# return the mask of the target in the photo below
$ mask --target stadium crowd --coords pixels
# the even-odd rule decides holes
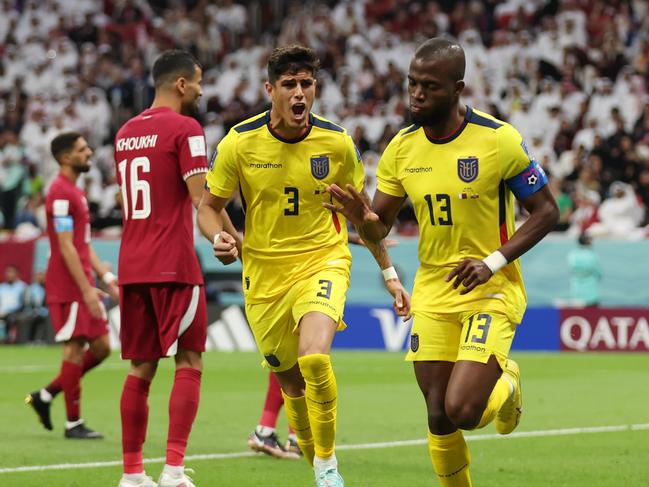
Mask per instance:
[[[234,124],[263,109],[268,103],[263,87],[267,57],[273,45],[299,43],[313,47],[320,57],[319,96],[313,111],[348,128],[364,157],[369,192],[374,191],[376,163],[389,140],[408,121],[406,93],[408,62],[416,45],[427,38],[445,34],[459,39],[467,54],[465,102],[513,124],[523,135],[530,151],[550,175],[552,189],[561,208],[560,230],[576,236],[586,229],[595,236],[646,238],[649,220],[649,6],[644,0],[504,0],[500,1],[348,0],[311,1],[153,0],[0,0],[0,227],[24,236],[37,235],[45,228],[44,190],[58,168],[48,149],[53,136],[65,129],[80,130],[95,149],[93,170],[83,180],[95,230],[116,229],[122,223],[118,188],[115,182],[112,139],[118,126],[150,104],[154,92],[149,70],[156,55],[173,46],[190,50],[204,66],[201,116],[209,148],[213,148]],[[416,231],[404,210],[398,230],[405,234]]]

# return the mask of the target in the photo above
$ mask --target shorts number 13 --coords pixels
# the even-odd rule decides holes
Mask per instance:
[[[471,316],[469,319],[469,324],[466,335],[465,339],[465,343],[469,341],[469,337],[471,337],[471,342],[476,343],[485,344],[486,342],[492,318],[489,314],[482,313],[480,314]],[[472,336],[471,334],[471,330],[475,321],[476,325],[476,332]]]

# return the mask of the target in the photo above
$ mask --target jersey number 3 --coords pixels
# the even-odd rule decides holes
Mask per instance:
[[[290,206],[288,208],[284,208],[284,216],[294,216],[299,214],[299,193],[298,188],[292,187],[284,187],[284,194],[288,196],[287,202]]]
[[[118,165],[121,181],[121,191],[123,202],[123,211],[125,220],[147,219],[151,213],[151,194],[149,182],[143,179],[139,179],[140,175],[150,172],[150,162],[148,157],[135,157],[130,163],[127,159],[121,161]]]

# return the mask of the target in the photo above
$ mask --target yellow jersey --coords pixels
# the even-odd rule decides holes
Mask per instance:
[[[443,139],[429,139],[421,126],[413,125],[402,130],[393,138],[381,158],[377,171],[378,191],[397,197],[409,196],[414,207],[420,230],[418,254],[421,265],[417,273],[412,300],[412,309],[438,313],[478,310],[501,311],[518,323],[522,318],[527,302],[519,261],[514,261],[498,272],[485,284],[464,295],[460,295],[461,286],[457,289],[452,288],[453,281],[446,283],[443,278],[465,258],[482,259],[504,244],[514,231],[514,197],[523,199],[542,188],[548,182],[544,172],[529,155],[521,136],[515,128],[486,114],[468,107],[463,123],[455,133]]]
[[[350,183],[359,191],[363,189],[364,172],[360,154],[345,129],[313,114],[309,115],[309,129],[302,137],[291,140],[284,139],[270,129],[270,112],[265,112],[236,125],[219,143],[206,179],[210,192],[217,197],[229,198],[234,191],[239,190],[245,213],[245,227],[243,243],[243,283],[244,297],[248,303],[270,301],[287,292],[294,282],[309,276],[327,267],[335,266],[350,269],[351,262],[345,218],[323,207],[321,203],[332,201],[325,188],[334,182],[342,187]]]

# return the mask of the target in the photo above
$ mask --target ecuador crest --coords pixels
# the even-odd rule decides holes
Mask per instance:
[[[478,172],[478,157],[469,157],[468,158],[458,159],[458,175],[460,179],[464,182],[468,183],[473,181],[477,178]]]
[[[311,166],[311,172],[313,176],[317,179],[322,180],[328,175],[329,171],[329,156],[316,156],[310,158]]]

